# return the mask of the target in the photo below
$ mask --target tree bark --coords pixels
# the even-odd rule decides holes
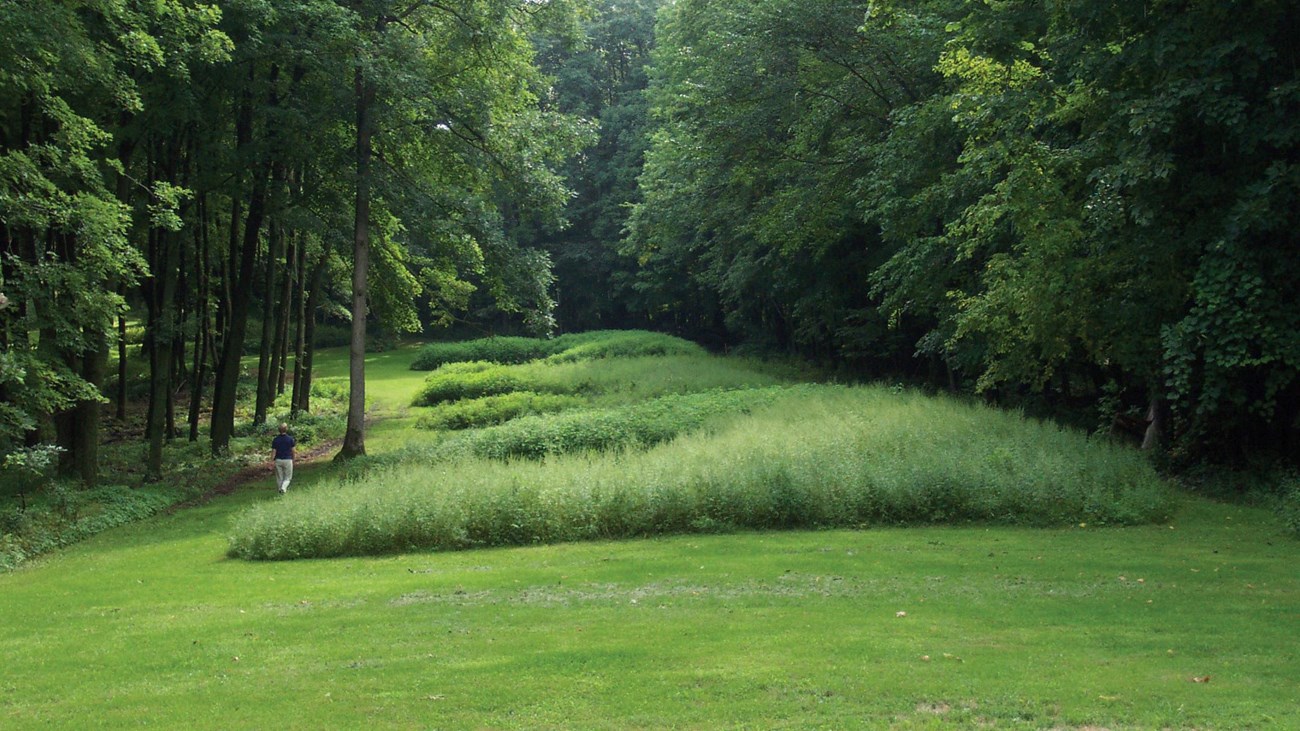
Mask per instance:
[[[306,254],[307,244],[306,239],[300,239],[298,250],[297,272],[296,279],[297,283],[294,301],[297,306],[295,319],[296,323],[294,339],[294,369],[290,401],[291,419],[296,418],[299,410],[301,381],[305,344],[305,327],[307,288]]]
[[[173,372],[175,312],[174,303],[177,283],[178,247],[171,232],[156,228],[151,233],[153,256],[150,260],[153,281],[148,288],[149,319],[146,341],[150,365],[150,391],[146,431],[148,443],[146,473],[148,479],[157,480],[162,478],[163,448],[165,441]]]
[[[260,349],[259,353],[256,401],[253,419],[255,426],[266,423],[267,412],[273,399],[274,363],[273,352],[275,345],[276,320],[278,308],[275,299],[278,292],[280,253],[283,247],[283,232],[278,220],[272,217],[269,223],[270,237],[269,248],[265,262],[265,286],[263,294],[263,313]]]
[[[1167,442],[1167,426],[1169,411],[1167,403],[1161,397],[1155,396],[1151,399],[1147,416],[1148,424],[1141,447],[1144,451],[1161,449]]]
[[[97,400],[79,401],[74,412],[75,416],[73,437],[74,451],[74,470],[86,486],[97,485],[99,477],[99,448],[101,424],[101,402]],[[102,389],[106,375],[109,346],[107,333],[102,329],[95,328],[84,331],[88,340],[92,344],[89,350],[83,355],[81,377],[98,389]]]
[[[335,460],[345,460],[364,455],[365,357],[367,302],[367,281],[369,252],[370,178],[372,123],[372,104],[376,93],[373,84],[366,79],[364,69],[360,65],[355,69],[354,88],[356,107],[356,150],[357,166],[353,261],[351,338],[349,356],[349,407],[344,442]]]
[[[262,225],[265,219],[269,165],[264,161],[254,166],[247,216],[243,227],[242,246],[235,247],[238,205],[233,208],[232,225],[232,242],[226,279],[229,311],[220,354],[216,367],[210,434],[212,455],[226,454],[233,433],[237,383],[252,293],[254,269]],[[252,85],[256,69],[250,66],[247,86],[244,92],[236,122],[236,151],[245,151],[252,142],[253,118]],[[233,197],[238,198],[238,190]]]
[[[299,394],[295,401],[300,412],[310,412],[310,400],[312,381],[312,370],[314,358],[314,341],[316,326],[316,315],[329,254],[323,250],[321,255],[313,269],[306,303],[304,307],[304,317],[305,323],[303,336],[302,359],[296,363],[295,391]]]
[[[197,442],[204,384],[207,374],[206,370],[208,342],[210,335],[209,307],[210,303],[210,286],[207,202],[206,195],[200,195],[197,201],[195,242],[196,250],[195,265],[197,284],[195,315],[195,331],[190,399],[188,413],[188,441]]]
[[[277,348],[272,369],[275,377],[275,396],[283,395],[286,385],[286,366],[288,357],[289,327],[292,320],[293,308],[294,283],[297,278],[297,272],[299,237],[292,234],[287,240],[287,245],[284,261],[284,272],[276,320],[277,326],[276,342]]]
[[[214,456],[227,452],[233,431],[237,384],[251,300],[251,291],[260,232],[264,217],[268,169],[264,168],[255,172],[243,234],[238,273],[232,289],[233,298],[230,304],[230,315],[217,366],[211,417],[211,447]]]
[[[127,357],[128,353],[127,340],[127,313],[123,310],[118,317],[118,335],[117,340],[118,362],[118,385],[117,389],[116,418],[120,421],[125,421],[126,417],[127,387],[128,374],[127,369]],[[125,297],[125,288],[121,286],[120,291]]]

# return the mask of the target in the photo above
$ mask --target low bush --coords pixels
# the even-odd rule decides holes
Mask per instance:
[[[256,506],[237,517],[229,546],[230,556],[254,559],[284,559],[624,537],[709,530],[797,528],[976,521],[1024,525],[1131,524],[1165,519],[1172,508],[1171,492],[1140,454],[1110,443],[992,409],[876,388],[812,387],[816,391],[782,401],[712,431],[664,443],[651,450],[563,456],[541,462],[470,459],[427,465],[377,466],[349,482],[329,482],[273,504]]]
[[[574,396],[555,394],[541,394],[528,391],[522,391],[500,395],[477,398],[440,404],[419,417],[416,425],[421,428],[430,429],[460,430],[502,424],[522,416],[552,413],[580,406],[586,403],[584,399]]]
[[[76,542],[107,529],[137,521],[160,512],[176,502],[176,491],[158,487],[129,488],[122,486],[108,486],[87,490],[75,490],[65,485],[59,485],[44,493],[44,504],[22,511],[12,508],[6,509],[0,519],[0,571],[11,570],[27,559]]]
[[[1279,513],[1283,521],[1286,530],[1293,538],[1300,538],[1300,474],[1291,469],[1283,481],[1283,488],[1279,503]]]

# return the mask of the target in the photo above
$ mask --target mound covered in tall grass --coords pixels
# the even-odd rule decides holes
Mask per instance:
[[[781,379],[744,361],[699,354],[661,356],[616,357],[600,360],[537,361],[512,366],[479,361],[447,364],[430,374],[411,404],[418,406],[435,406],[443,403],[525,391],[537,393],[581,395],[596,397],[618,394],[624,401],[654,397],[670,393],[688,393],[720,388],[738,388],[759,387],[777,384]]]
[[[623,331],[596,331],[567,334],[552,338],[538,338],[499,336],[467,341],[428,344],[410,365],[413,370],[435,370],[448,363],[479,361],[500,364],[518,364],[546,358],[568,361],[614,357],[703,354],[704,350],[698,344],[665,334],[635,330]]]
[[[1170,492],[1143,458],[1132,451],[1061,428],[984,407],[879,388],[808,387],[721,427],[667,442],[647,451],[588,452],[535,462],[473,458],[430,464],[414,460],[375,469],[354,481],[336,480],[272,504],[258,505],[237,517],[229,543],[229,555],[250,559],[288,559],[613,538],[700,531],[962,522],[974,521],[1035,526],[1133,524],[1165,519],[1173,506]]]
[[[685,394],[671,394],[620,406],[566,410],[561,413],[526,416],[510,422],[464,433],[427,447],[410,447],[393,455],[397,461],[442,462],[465,457],[477,457],[502,460],[517,458],[541,459],[545,457],[584,451],[603,451],[647,448],[697,430],[717,418],[744,414],[780,399],[789,400],[793,393],[815,388],[811,386],[773,386],[764,388],[727,390],[721,389]],[[467,405],[495,398],[509,398],[520,394],[470,401]],[[465,402],[457,402],[446,406],[458,406]]]
[[[426,429],[461,430],[497,425],[523,416],[547,414],[580,407],[587,404],[586,400],[578,396],[559,394],[541,394],[530,391],[514,391],[507,393],[441,403],[418,417],[416,426]]]

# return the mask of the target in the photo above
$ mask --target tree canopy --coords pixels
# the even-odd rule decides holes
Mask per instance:
[[[1300,451],[1300,239],[1300,87],[1297,15],[1284,3],[1229,2],[781,0],[723,3],[700,0],[162,0],[138,2],[18,0],[0,7],[0,449],[15,465],[56,444],[63,469],[94,482],[103,404],[146,400],[144,433],[150,470],[159,474],[165,441],[207,430],[214,454],[229,447],[243,357],[257,353],[255,424],[266,420],[277,393],[291,390],[292,413],[311,410],[311,349],[321,317],[352,328],[351,407],[345,455],[363,454],[364,351],[376,335],[467,325],[492,333],[639,326],[675,331],[714,346],[795,353],[865,376],[930,384],[1133,434],[1177,459],[1239,458],[1258,448]],[[129,395],[127,322],[143,324],[149,383]]]

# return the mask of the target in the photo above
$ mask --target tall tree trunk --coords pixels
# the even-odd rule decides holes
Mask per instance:
[[[263,162],[254,166],[247,216],[243,227],[242,246],[235,247],[237,215],[232,215],[231,247],[226,279],[229,311],[220,354],[216,368],[210,432],[211,450],[214,455],[226,454],[233,433],[237,384],[251,298],[256,255],[266,210],[269,164]],[[251,65],[236,121],[236,152],[245,152],[252,142],[253,122],[252,86],[256,71]],[[234,206],[232,212],[237,214],[239,206]],[[238,198],[238,190],[233,197]]]
[[[230,315],[215,374],[216,379],[211,417],[211,445],[214,456],[228,452],[230,439],[233,433],[237,383],[244,339],[246,334],[256,256],[264,216],[268,169],[264,167],[254,173],[253,186],[243,233],[243,241],[236,281],[231,288],[233,296],[230,306]]]
[[[345,460],[364,455],[365,359],[367,302],[367,282],[369,251],[370,179],[372,120],[372,109],[375,93],[373,84],[366,79],[364,69],[359,65],[355,70],[354,87],[356,106],[356,147],[357,167],[354,233],[352,299],[352,321],[349,357],[349,407],[344,442],[336,460]]]
[[[177,272],[175,275],[177,283],[173,290],[174,298],[172,305],[172,328],[170,346],[172,350],[171,359],[171,370],[169,378],[169,387],[166,394],[166,416],[165,441],[171,444],[177,432],[176,421],[175,397],[180,385],[186,382],[187,376],[185,360],[184,323],[188,315],[186,308],[189,283],[186,248],[177,234],[170,237],[175,241],[174,247],[178,252]]]
[[[276,396],[284,393],[286,384],[286,365],[288,356],[289,326],[292,320],[294,287],[297,276],[299,238],[296,234],[289,237],[284,262],[284,272],[277,315],[277,351],[273,369],[275,377],[275,392]]]
[[[78,402],[74,412],[73,439],[74,469],[84,484],[91,487],[97,484],[99,476],[99,449],[101,418],[101,403],[97,400],[84,400]],[[91,346],[81,359],[81,377],[98,389],[102,388],[106,376],[109,345],[107,333],[101,328],[85,329],[86,337]]]
[[[178,255],[178,244],[170,232],[160,229],[156,229],[150,232],[155,255],[150,260],[153,281],[148,291],[149,319],[146,340],[150,364],[150,389],[146,433],[148,444],[146,476],[153,481],[162,477],[163,449],[167,424],[168,408],[172,393],[175,315],[174,303],[177,283]]]
[[[200,195],[197,201],[197,225],[195,234],[197,290],[195,312],[195,330],[191,387],[188,415],[188,441],[197,442],[203,389],[207,373],[206,369],[208,341],[210,334],[209,326],[210,284],[207,203],[206,195]]]
[[[314,342],[318,307],[329,253],[323,250],[313,269],[306,302],[303,309],[304,327],[300,350],[301,357],[296,361],[295,384],[297,410],[305,413],[310,411],[310,401],[314,355]]]
[[[271,217],[269,224],[269,248],[265,262],[265,287],[263,293],[263,314],[258,366],[256,401],[253,419],[255,426],[266,423],[267,412],[273,399],[273,354],[277,307],[275,299],[278,292],[279,260],[283,244],[282,228],[275,217]]]
[[[118,335],[117,340],[118,362],[118,381],[116,411],[116,418],[120,421],[126,420],[127,387],[128,371],[127,364],[128,349],[127,342],[127,313],[124,309],[118,316]],[[120,287],[120,292],[125,298],[125,287]]]
[[[306,285],[306,258],[307,243],[305,239],[300,238],[298,248],[298,255],[295,293],[294,300],[296,307],[295,319],[296,323],[294,338],[294,369],[291,394],[291,418],[296,418],[300,401],[300,381],[305,347]]]
[[[1151,399],[1147,416],[1148,424],[1141,447],[1142,450],[1161,450],[1167,442],[1169,407],[1166,401],[1158,396],[1155,396]]]
[[[127,389],[127,314],[125,310],[118,315],[118,382],[117,387],[116,418],[120,421],[126,420]],[[136,145],[130,138],[124,138],[118,147],[118,159],[123,171],[127,170]],[[129,200],[130,180],[124,172],[116,177],[116,196],[119,201]],[[118,292],[125,304],[128,289],[119,283]],[[128,117],[124,113],[121,120],[123,127],[128,122]]]

